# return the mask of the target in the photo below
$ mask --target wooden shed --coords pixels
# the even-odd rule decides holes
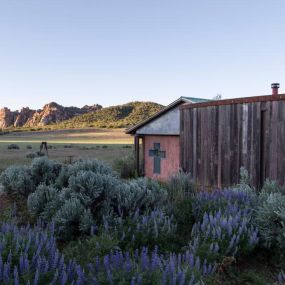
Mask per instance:
[[[249,172],[251,185],[258,189],[262,186],[266,178],[278,181],[281,185],[285,183],[285,94],[278,95],[279,84],[272,84],[273,95],[214,101],[195,104],[185,104],[180,107],[181,112],[180,133],[180,163],[183,170],[192,174],[197,185],[204,189],[218,187],[225,187],[233,185],[239,182],[239,177],[240,169],[243,165]]]

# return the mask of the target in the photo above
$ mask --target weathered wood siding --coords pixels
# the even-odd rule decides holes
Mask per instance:
[[[285,100],[278,100],[274,100],[255,102],[251,102],[228,104],[212,104],[197,106],[185,106],[181,108],[181,133],[180,142],[181,146],[180,159],[181,166],[184,170],[192,173],[197,185],[203,189],[207,189],[217,187],[225,187],[233,185],[239,182],[239,177],[240,167],[243,166],[249,171],[251,185],[259,189],[266,178],[276,180],[280,183],[285,183]]]

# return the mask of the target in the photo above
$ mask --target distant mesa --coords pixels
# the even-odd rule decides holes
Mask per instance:
[[[38,110],[33,110],[28,107],[23,108],[19,111],[12,111],[8,108],[4,107],[5,108],[0,109],[0,128],[19,127],[28,127],[45,126],[50,124],[59,123],[65,120],[71,119],[75,116],[95,112],[101,109],[103,107],[97,103],[91,106],[86,105],[82,108],[72,107],[65,107],[60,105],[55,102],[51,102],[43,106],[43,108]]]

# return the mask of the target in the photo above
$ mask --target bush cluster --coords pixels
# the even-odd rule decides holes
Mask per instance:
[[[9,144],[7,148],[10,150],[15,149],[17,150],[20,149],[19,145],[15,144]]]
[[[196,192],[190,174],[181,172],[171,178],[168,182],[163,184],[153,180],[142,178],[123,180],[108,166],[97,160],[80,160],[67,165],[44,158],[35,158],[29,166],[13,166],[3,172],[0,178],[6,192],[27,198],[27,206],[33,217],[41,219],[43,225],[49,225],[48,229],[40,226],[21,228],[11,224],[2,224],[0,231],[0,240],[6,249],[0,260],[0,283],[17,284],[72,284],[211,284],[212,276],[225,260],[238,258],[253,251],[258,246],[285,252],[285,197],[283,188],[271,181],[267,181],[260,193],[256,193],[248,184],[248,173],[243,168],[240,183],[232,188],[207,192]],[[64,248],[65,260],[55,244],[56,238]],[[275,279],[284,280],[284,270]]]
[[[0,178],[0,182],[3,186],[4,187],[4,191],[9,194],[13,194],[14,193],[18,195],[26,196],[33,191],[34,191],[36,186],[34,182],[30,168],[26,166],[12,166],[8,168],[1,174]]]
[[[103,220],[103,216],[118,217],[126,217],[134,215],[137,211],[141,215],[158,207],[162,209],[165,205],[167,198],[167,191],[157,182],[142,178],[136,180],[124,181],[120,180],[117,174],[108,166],[97,160],[80,160],[68,165],[62,164],[44,157],[34,159],[30,166],[13,166],[4,171],[1,176],[0,180],[4,187],[4,191],[28,197],[27,205],[30,212],[33,216],[38,217],[47,222],[53,220],[56,227],[56,233],[64,240],[71,239],[82,234],[89,234],[91,227],[95,224],[101,224]]]
[[[285,246],[285,195],[277,192],[270,193],[262,192],[260,199],[260,203],[256,210],[255,217],[255,223],[259,230],[260,235],[262,243],[265,247],[274,250],[284,252]]]

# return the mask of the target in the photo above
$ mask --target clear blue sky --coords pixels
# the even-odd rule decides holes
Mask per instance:
[[[78,106],[97,103],[107,106],[136,100],[151,101],[167,104],[181,96],[188,96],[210,98],[221,92],[223,98],[270,94],[270,83],[276,81],[281,84],[280,92],[285,91],[285,0],[279,0],[122,0],[0,0],[0,106],[6,106],[15,109],[25,106],[40,108],[47,102],[54,101],[67,106],[73,105]]]

